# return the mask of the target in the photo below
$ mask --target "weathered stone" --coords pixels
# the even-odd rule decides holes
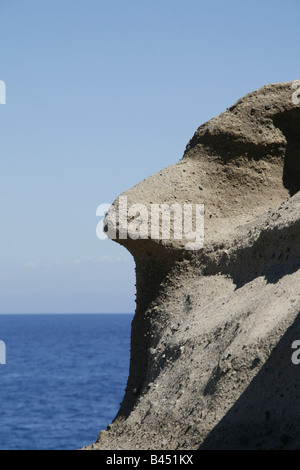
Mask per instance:
[[[118,414],[106,433],[101,433],[95,447],[101,449],[159,449],[167,442],[168,449],[244,449],[248,448],[279,449],[300,448],[300,422],[296,418],[300,412],[300,367],[292,363],[292,343],[300,337],[300,106],[292,102],[293,82],[268,85],[244,97],[223,113],[199,127],[188,144],[181,161],[144,180],[126,193],[128,204],[143,203],[150,209],[150,203],[171,204],[175,200],[180,203],[191,202],[205,204],[205,242],[202,250],[185,250],[186,240],[117,239],[135,257],[137,284],[137,307],[132,325],[130,370],[126,392]]]

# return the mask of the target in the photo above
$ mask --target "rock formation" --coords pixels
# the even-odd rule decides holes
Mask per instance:
[[[268,85],[247,95],[221,114],[200,126],[188,144],[182,159],[177,163],[146,179],[122,195],[127,197],[128,204],[143,204],[150,210],[151,204],[205,204],[205,239],[202,249],[188,250],[185,239],[177,240],[172,231],[170,239],[121,239],[122,221],[113,219],[111,210],[107,213],[105,231],[115,228],[118,242],[125,246],[134,257],[136,265],[137,306],[132,325],[130,371],[125,395],[116,418],[89,448],[98,449],[286,449],[300,448],[300,367],[292,362],[293,342],[300,339],[300,134],[300,106],[292,98],[294,91],[293,82]],[[113,205],[114,210],[118,209],[119,197]]]

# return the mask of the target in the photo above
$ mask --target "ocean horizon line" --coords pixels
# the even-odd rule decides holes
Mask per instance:
[[[14,312],[10,313],[2,312],[4,313],[0,313],[0,317],[2,315],[134,315],[134,312],[30,312]]]

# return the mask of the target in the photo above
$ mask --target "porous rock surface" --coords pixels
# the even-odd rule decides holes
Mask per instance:
[[[205,205],[205,243],[201,250],[185,250],[185,240],[116,239],[132,253],[136,263],[137,306],[132,324],[130,372],[124,398],[116,418],[88,449],[152,449],[300,449],[300,367],[292,362],[292,343],[300,337],[300,106],[292,102],[293,82],[268,85],[244,97],[220,115],[200,126],[188,144],[182,159],[177,163],[146,179],[125,193],[129,204],[142,203],[150,207],[154,203],[200,203]],[[107,227],[111,222],[109,212],[106,219]],[[121,230],[118,220],[115,229]]]

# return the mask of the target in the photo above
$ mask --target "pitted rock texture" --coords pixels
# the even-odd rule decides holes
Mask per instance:
[[[176,240],[117,240],[131,252],[136,262],[137,294],[137,309],[132,323],[130,371],[125,395],[116,418],[88,449],[291,449],[300,448],[300,423],[295,417],[300,413],[300,367],[292,363],[292,343],[300,338],[300,107],[292,102],[293,82],[268,85],[244,97],[219,116],[200,126],[188,144],[182,160],[152,176],[125,193],[129,204],[142,203],[150,207],[151,203],[193,202],[205,204],[205,243],[201,250],[187,251],[183,242]]]

